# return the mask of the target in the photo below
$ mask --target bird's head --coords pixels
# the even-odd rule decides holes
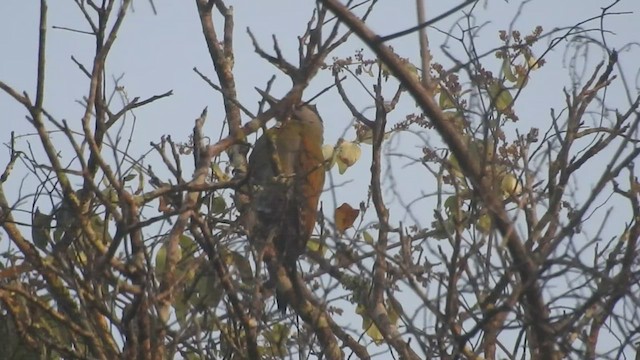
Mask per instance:
[[[311,104],[301,103],[296,106],[291,115],[291,121],[293,121],[299,126],[301,126],[304,131],[313,134],[317,134],[322,140],[323,134],[323,121],[318,112],[316,106]],[[274,106],[279,100],[260,89],[256,88],[256,89],[271,106]]]

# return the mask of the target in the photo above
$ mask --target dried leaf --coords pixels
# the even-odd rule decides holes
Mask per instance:
[[[357,218],[360,212],[359,210],[352,208],[348,203],[344,203],[335,210],[335,222],[338,233],[344,233],[345,230],[351,227]]]

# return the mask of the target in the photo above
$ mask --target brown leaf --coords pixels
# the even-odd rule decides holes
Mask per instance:
[[[347,229],[351,227],[357,218],[360,212],[359,210],[352,208],[348,203],[344,203],[335,210],[335,220],[336,228],[339,233],[343,233]]]

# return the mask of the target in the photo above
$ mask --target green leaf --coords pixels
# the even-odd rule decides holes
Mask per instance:
[[[405,69],[409,71],[414,78],[418,81],[421,81],[420,76],[420,72],[418,68],[416,66],[409,62],[406,62],[404,65]]]
[[[320,254],[324,257],[328,249],[329,248],[322,243],[321,243],[319,239],[315,237],[313,237],[308,240],[307,244],[307,248],[309,251],[316,252]]]
[[[156,252],[155,263],[155,270],[156,276],[160,277],[164,274],[166,261],[167,251],[167,247],[163,244],[159,249],[157,253]]]
[[[98,239],[104,244],[109,244],[112,242],[112,238],[109,232],[108,228],[101,217],[95,214],[91,219],[91,225],[96,234]]]
[[[516,82],[517,78],[513,72],[510,61],[509,61],[508,57],[503,58],[502,73],[505,78],[506,79],[511,82]]]
[[[451,109],[455,109],[456,107],[454,100],[449,96],[448,91],[444,90],[443,89],[440,93],[439,100],[439,105],[442,110]]]
[[[191,308],[191,305],[189,300],[189,296],[184,292],[179,292],[176,297],[176,301],[172,305],[175,311],[176,318],[180,325],[184,325],[186,321],[188,315]]]
[[[462,171],[461,170],[459,163],[457,159],[453,153],[452,152],[449,156],[448,160],[451,167],[451,174],[460,179],[464,179],[465,177]]]
[[[447,219],[443,221],[436,221],[432,222],[433,231],[432,236],[434,239],[441,240],[448,239],[450,235],[455,232],[455,224],[451,219]]]
[[[191,303],[195,305],[200,306],[204,305],[210,308],[214,308],[218,305],[222,298],[223,294],[223,288],[219,286],[219,282],[216,277],[211,274],[205,274],[204,276],[200,276],[197,281],[196,286],[197,298],[192,298]]]
[[[166,261],[168,248],[169,238],[167,237],[162,245],[161,245],[156,254],[156,258],[155,269],[156,276],[160,277],[165,274],[166,268]],[[183,249],[180,245],[177,248],[177,258],[179,262],[182,259]]]
[[[117,191],[112,187],[108,187],[103,190],[102,191],[103,196],[111,202],[115,204],[117,203],[119,199]]]
[[[374,241],[374,240],[373,236],[366,231],[362,231],[364,232],[362,233],[364,241],[368,244],[369,244],[373,245]]]
[[[195,253],[197,249],[197,245],[194,240],[190,237],[184,234],[180,236],[180,246],[182,249],[183,254],[185,254],[190,255]]]
[[[210,208],[213,213],[216,214],[220,214],[226,211],[227,207],[225,199],[221,196],[213,196],[210,203]]]
[[[253,271],[249,262],[247,258],[241,254],[235,251],[231,251],[230,254],[233,264],[238,269],[241,278],[243,282],[251,282],[254,280]]]
[[[287,341],[289,337],[290,329],[286,325],[280,324],[275,324],[263,333],[268,342],[270,346],[265,349],[271,356],[279,358],[284,358],[287,354]]]
[[[461,204],[458,199],[459,198],[455,195],[451,195],[445,200],[444,205],[445,210],[448,215],[455,214],[456,214],[458,209]]]

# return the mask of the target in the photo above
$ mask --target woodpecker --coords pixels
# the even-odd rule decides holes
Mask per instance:
[[[325,177],[322,149],[323,139],[323,123],[314,105],[300,104],[290,112],[289,119],[276,118],[280,124],[269,129],[257,140],[249,157],[248,172],[248,181],[250,201],[244,224],[253,243],[265,243],[270,237],[276,254],[265,254],[265,262],[276,260],[280,261],[292,282],[295,281],[297,259],[303,254],[316,222],[318,202],[323,188]],[[287,302],[283,295],[276,290],[276,300],[280,311],[286,312]],[[266,101],[272,106],[279,101],[258,89]],[[276,274],[270,274],[273,281]]]

